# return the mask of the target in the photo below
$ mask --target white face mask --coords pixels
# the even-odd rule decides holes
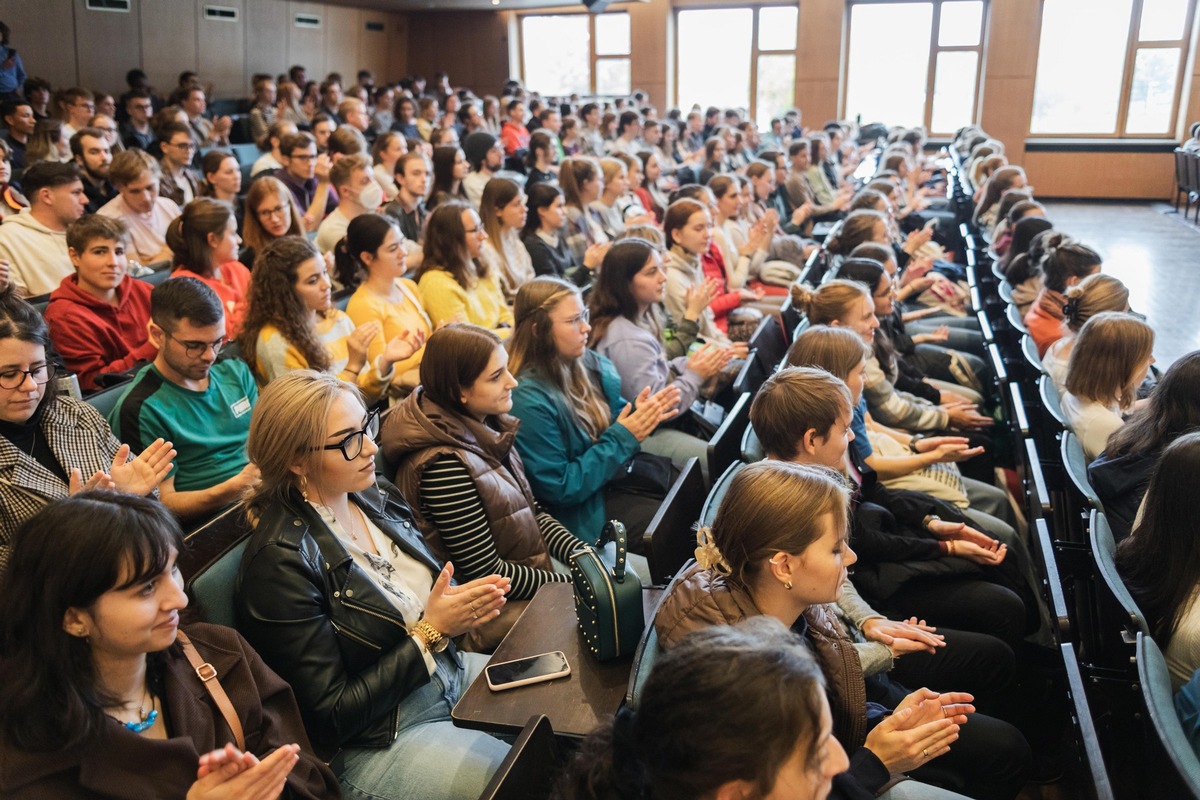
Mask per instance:
[[[383,190],[377,182],[373,180],[366,186],[360,190],[358,197],[358,201],[367,211],[374,212],[383,202],[384,198],[384,194]]]

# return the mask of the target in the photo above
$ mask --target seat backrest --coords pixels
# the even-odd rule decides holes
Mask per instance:
[[[1014,305],[1008,305],[1006,312],[1006,317],[1009,324],[1022,335],[1029,333],[1028,329],[1021,314],[1018,306]]]
[[[86,402],[94,407],[106,420],[110,412],[116,407],[117,403],[121,396],[129,387],[127,382],[103,390],[95,393],[86,398]]]
[[[766,380],[770,373],[763,365],[762,361],[758,358],[757,351],[751,348],[732,385],[732,390],[737,396],[746,393],[754,394]]]
[[[709,443],[708,452],[708,474],[711,478],[720,474],[731,464],[740,459],[740,447],[743,434],[749,423],[749,412],[751,401],[751,393],[742,393]]]
[[[1022,353],[1027,363],[1036,374],[1043,375],[1047,374],[1038,350],[1036,343],[1030,335],[1026,334],[1021,337],[1021,347]]]
[[[1053,420],[1057,422],[1061,429],[1067,429],[1068,423],[1065,415],[1062,410],[1060,394],[1056,385],[1048,375],[1044,375],[1039,382],[1039,392],[1043,407]]]
[[[661,651],[654,621],[664,601],[670,594],[677,581],[693,566],[695,560],[689,558],[672,577],[667,587],[659,597],[654,609],[647,619],[647,624],[634,656],[624,703],[636,711],[647,679]]]
[[[647,527],[645,537],[652,582],[656,584],[666,583],[682,564],[692,557],[696,546],[694,528],[697,518],[697,510],[703,502],[705,487],[702,470],[698,459],[693,457],[688,460]]]
[[[761,443],[756,434],[752,426],[747,426],[745,434],[743,436],[741,446],[741,459],[746,463],[752,463],[765,459],[765,453]]]
[[[544,715],[530,717],[481,795],[479,800],[543,800],[550,795],[561,764],[561,760],[549,718]]]
[[[1102,509],[1101,502],[1091,484],[1088,476],[1086,455],[1078,438],[1072,432],[1066,432],[1062,438],[1061,453],[1065,470],[1075,488],[1087,501],[1094,508]]]
[[[1098,572],[1109,592],[1121,611],[1122,624],[1128,634],[1127,639],[1131,645],[1137,632],[1149,635],[1150,631],[1145,617],[1120,575],[1115,560],[1115,542],[1105,514],[1093,509],[1090,526],[1091,548]]]
[[[196,600],[206,621],[215,624],[236,627],[236,613],[234,607],[234,589],[239,568],[249,540],[249,533],[193,577],[188,586],[188,590]]]
[[[772,372],[787,352],[788,342],[778,317],[774,315],[766,315],[759,324],[751,338],[749,345],[751,349],[757,351],[756,355],[765,369]]]
[[[714,483],[712,488],[704,501],[700,512],[699,523],[701,527],[712,525],[720,503],[727,492],[734,477],[747,465],[739,462],[730,465]]]
[[[1157,643],[1149,636],[1138,633],[1136,645],[1136,657],[1139,679],[1150,727],[1165,755],[1165,761],[1173,773],[1171,782],[1176,784],[1191,797],[1200,797],[1200,760],[1193,749],[1189,736],[1184,730],[1176,710],[1170,676],[1164,657]],[[1166,777],[1163,770],[1155,770],[1151,764],[1151,770],[1160,780]],[[1162,797],[1183,797],[1182,793],[1177,791],[1169,794],[1156,794]]]
[[[780,316],[784,332],[789,341],[794,337],[796,329],[804,317],[803,313],[795,305],[789,292],[789,294],[780,310]]]

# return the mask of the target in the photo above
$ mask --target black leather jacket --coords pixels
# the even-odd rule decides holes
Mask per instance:
[[[388,747],[398,734],[399,702],[430,679],[424,659],[395,608],[361,570],[315,510],[295,492],[288,502],[271,508],[260,519],[242,560],[235,591],[239,629],[266,662],[292,686],[316,753],[328,760],[342,747]],[[427,549],[405,500],[394,486],[381,479],[376,487],[351,495],[351,500],[404,551],[427,566],[435,578],[442,566]],[[447,651],[457,659],[452,643]]]

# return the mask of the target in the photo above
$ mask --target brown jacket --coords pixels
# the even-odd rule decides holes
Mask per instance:
[[[843,628],[831,605],[810,606],[791,627],[804,635],[824,673],[837,737],[850,753],[863,745],[867,734],[866,691],[863,672],[853,642]],[[663,600],[654,622],[661,647],[668,650],[690,632],[713,625],[731,625],[761,613],[749,593],[736,583],[717,573],[696,565],[675,581],[668,595]]]
[[[438,533],[419,503],[421,478],[426,467],[446,453],[460,459],[471,474],[481,499],[498,555],[503,561],[543,570],[552,570],[552,564],[536,518],[537,507],[519,455],[513,445],[519,421],[505,414],[497,419],[500,431],[476,420],[438,406],[418,388],[390,413],[382,434],[384,455],[389,462],[398,466],[394,483],[410,501],[419,526],[434,554],[443,560],[451,560]]]
[[[183,798],[196,778],[199,756],[234,742],[232,733],[184,655],[168,655],[161,698],[171,739],[154,741],[131,732],[115,721],[108,721],[94,742],[68,751],[33,753],[0,744],[0,795],[11,800],[53,798],[57,800],[108,798],[127,800],[153,800],[159,798]],[[323,800],[342,796],[337,779],[314,754],[304,729],[291,688],[262,662],[252,648],[232,629],[206,624],[189,625],[186,631],[200,655],[217,669],[218,679],[238,713],[245,734],[247,751],[262,759],[283,744],[298,743],[302,749],[300,759],[288,778],[283,798]]]

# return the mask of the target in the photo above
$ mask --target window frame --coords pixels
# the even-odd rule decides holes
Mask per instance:
[[[1198,0],[1186,0],[1187,6],[1181,39],[1140,41],[1142,10],[1147,0],[1131,0],[1130,18],[1126,41],[1126,49],[1114,131],[1109,133],[1055,133],[1033,132],[1032,127],[1033,116],[1031,112],[1027,137],[1035,139],[1144,140],[1159,140],[1178,137],[1182,110],[1184,86],[1186,79]],[[1171,113],[1166,131],[1147,133],[1126,133],[1137,53],[1143,49],[1172,49],[1179,48],[1181,55],[1177,69]],[[1038,46],[1033,65],[1033,85],[1031,99],[1036,104],[1036,76],[1041,54],[1040,45],[1046,0],[1041,0],[1038,9]]]
[[[929,136],[936,138],[952,134],[956,131],[933,131],[932,126],[934,95],[936,84],[938,55],[943,52],[976,52],[976,73],[974,83],[975,90],[970,120],[963,121],[962,125],[978,123],[980,114],[984,68],[984,52],[989,26],[991,0],[978,0],[982,5],[979,39],[977,45],[939,45],[942,5],[948,3],[960,2],[964,0],[846,0],[843,48],[845,55],[840,83],[840,118],[847,118],[849,111],[847,107],[848,99],[850,60],[853,56],[851,49],[851,20],[854,6],[929,3],[933,5],[931,21],[930,44],[925,92],[926,100],[921,123]]]
[[[792,108],[798,107],[798,78],[800,22],[799,15],[799,4],[794,0],[768,0],[764,2],[744,3],[731,2],[719,4],[701,3],[690,3],[685,0],[676,0],[672,9],[673,66],[671,78],[672,84],[671,88],[674,105],[681,105],[679,94],[679,60],[681,52],[679,38],[679,13],[689,11],[722,10],[743,10],[748,9],[752,11],[750,60],[750,76],[748,91],[747,120],[757,120],[758,86],[758,66],[760,55],[786,55],[794,58]],[[789,49],[759,49],[759,22],[761,9],[778,7],[797,8],[796,45]]]
[[[517,50],[522,84],[534,91],[542,91],[537,87],[529,87],[526,72],[524,45],[524,20],[528,17],[559,17],[578,16],[587,18],[589,62],[589,78],[587,90],[578,92],[581,96],[597,97],[596,86],[597,66],[599,62],[609,60],[624,60],[629,62],[631,76],[629,93],[633,92],[632,79],[632,18],[628,10],[616,10],[609,13],[613,15],[622,14],[629,18],[630,28],[630,45],[627,53],[596,55],[596,15],[583,10],[558,10],[548,8],[522,10],[514,12],[516,17]],[[608,98],[618,95],[603,95]]]

